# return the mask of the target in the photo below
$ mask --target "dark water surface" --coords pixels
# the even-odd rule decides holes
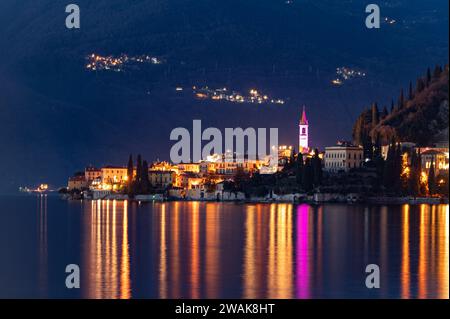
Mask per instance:
[[[53,298],[449,298],[449,205],[413,205],[381,206],[328,204],[319,206],[283,204],[250,204],[177,202],[142,204],[114,201],[66,201],[50,196],[0,196],[0,297]],[[67,264],[78,264],[81,272],[81,288],[69,290],[65,285]],[[369,264],[376,264],[380,266],[381,289],[367,289],[365,267]]]

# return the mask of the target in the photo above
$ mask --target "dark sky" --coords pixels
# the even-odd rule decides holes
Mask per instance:
[[[291,5],[282,0],[226,0],[220,1],[192,0],[111,0],[81,1],[29,0],[25,1],[1,0],[0,9],[0,192],[13,192],[20,186],[32,186],[45,181],[56,187],[65,185],[67,176],[87,165],[125,164],[129,153],[142,153],[147,160],[168,159],[171,145],[169,138],[170,131],[177,126],[190,127],[193,119],[201,119],[204,126],[229,127],[279,127],[280,143],[297,145],[297,127],[301,106],[306,104],[310,125],[311,143],[321,148],[334,143],[338,139],[349,139],[353,122],[361,110],[376,100],[382,106],[397,97],[400,90],[431,66],[448,63],[448,0],[410,0],[378,1],[382,16],[397,20],[393,25],[383,24],[380,30],[370,30],[365,27],[365,7],[369,1],[294,0]],[[253,87],[286,100],[285,105],[252,105],[197,101],[186,91],[180,95],[174,91],[177,86],[190,87],[194,85],[224,86],[245,92]],[[160,57],[166,63],[156,66],[147,66],[122,72],[86,72],[85,56],[93,52],[104,55],[125,53],[129,55],[147,54]],[[347,82],[338,88],[329,85],[340,65],[364,71],[368,76]],[[79,4],[81,11],[81,30],[65,29],[65,6],[73,2]]]

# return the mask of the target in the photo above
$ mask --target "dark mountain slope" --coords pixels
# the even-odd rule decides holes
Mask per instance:
[[[438,66],[433,73],[429,69],[427,75],[418,79],[416,88],[412,90],[412,84],[408,94],[402,91],[397,104],[392,109],[390,113],[386,113],[386,108],[381,113],[376,104],[362,113],[356,122],[353,131],[353,136],[356,143],[361,144],[369,137],[374,141],[380,136],[382,143],[389,143],[393,137],[400,141],[409,142],[413,142],[423,146],[427,146],[440,142],[448,142],[449,112],[449,70],[448,65],[444,68]]]

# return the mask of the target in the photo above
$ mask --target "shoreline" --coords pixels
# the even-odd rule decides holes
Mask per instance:
[[[317,205],[329,203],[330,204],[345,204],[349,205],[358,204],[389,205],[394,205],[409,204],[413,205],[426,204],[432,205],[445,204],[449,205],[449,198],[443,198],[419,197],[416,198],[410,197],[389,197],[385,196],[361,198],[354,200],[345,200],[342,196],[339,198],[334,197],[321,200],[315,199],[315,195],[302,197],[298,200],[282,198],[258,198],[236,199],[219,200],[213,199],[183,198],[164,197],[160,194],[150,195],[138,195],[134,198],[130,199],[127,195],[118,194],[116,195],[111,195],[104,198],[74,198],[76,197],[65,195],[59,197],[64,200],[77,201],[85,200],[89,201],[102,200],[106,200],[127,201],[141,203],[166,202],[202,202],[209,203],[213,202],[218,203],[231,203],[254,204],[288,203],[293,204],[306,204]]]

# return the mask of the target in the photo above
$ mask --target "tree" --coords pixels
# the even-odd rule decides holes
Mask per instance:
[[[132,194],[133,175],[133,169],[134,171],[133,163],[132,154],[130,154],[127,167],[127,190],[128,194]]]
[[[392,190],[394,182],[394,163],[395,159],[396,147],[395,139],[393,137],[391,143],[389,146],[388,152],[387,154],[386,161],[384,164],[383,179],[383,183],[387,190]]]
[[[441,66],[437,65],[436,66],[433,73],[433,78],[438,79],[440,76],[442,72],[443,71]]]
[[[308,192],[312,190],[313,186],[313,174],[312,170],[311,159],[309,158],[307,158],[303,167],[302,174],[302,188],[306,191]]]
[[[319,156],[319,152],[317,148],[314,151],[314,155],[312,159],[312,163],[313,181],[313,186],[316,187],[320,186],[322,181],[322,161]]]
[[[434,163],[434,157],[431,162],[430,167],[428,174],[428,187],[429,193],[430,195],[434,195],[436,192],[436,181]]]
[[[414,93],[412,83],[410,80],[409,86],[409,90],[408,99],[411,100],[414,98]]]
[[[148,172],[149,171],[148,162],[145,160],[144,160],[142,165],[141,176],[141,191],[144,195],[145,194],[149,193],[150,189],[150,184]]]
[[[358,118],[353,128],[352,134],[353,138],[354,144],[359,145],[363,145],[364,137],[368,135],[370,135],[370,131],[372,128],[372,113],[371,109],[367,109],[362,112],[362,113]]]
[[[396,194],[400,193],[402,190],[402,178],[401,180],[403,162],[402,159],[402,151],[400,143],[396,145],[393,170],[393,189]]]
[[[208,175],[205,180],[204,183],[205,188],[208,193],[212,193],[216,191],[216,185],[212,179],[210,175]]]
[[[419,78],[417,79],[416,88],[416,92],[418,93],[422,92],[425,88],[425,84],[423,80],[423,78]]]
[[[410,154],[410,159],[411,157],[410,164],[410,171],[408,183],[408,190],[409,194],[415,197],[419,196],[420,194],[420,179],[421,171],[420,158],[415,150],[412,150]]]
[[[391,108],[390,113],[392,114],[394,112],[395,108],[394,100],[392,98],[391,103]]]
[[[402,88],[400,95],[398,103],[398,107],[399,109],[403,109],[404,107],[404,92]]]
[[[372,128],[376,127],[378,125],[379,119],[379,112],[378,108],[377,103],[373,103],[371,111],[372,117]]]
[[[362,143],[362,137],[364,128],[363,127],[364,125],[362,116],[360,116],[356,121],[356,122],[353,128],[353,142],[357,145],[361,145]]]
[[[302,176],[304,163],[303,161],[303,157],[302,153],[298,153],[297,157],[296,166],[296,180],[298,185],[302,185]]]
[[[234,176],[234,188],[235,192],[242,192],[245,190],[245,186],[248,181],[249,181],[250,177],[248,173],[246,173],[242,167],[238,167]]]
[[[373,149],[373,161],[375,165],[377,174],[378,186],[382,180],[383,176],[384,164],[384,160],[382,156],[381,141],[380,135],[379,132],[376,136],[375,143]]]
[[[386,106],[384,106],[382,111],[382,115],[381,118],[384,119],[389,115],[389,114],[388,110]]]
[[[136,176],[135,180],[133,184],[133,192],[136,193],[140,193],[142,190],[142,159],[140,153],[137,157],[136,166]]]
[[[141,182],[142,176],[142,159],[140,153],[137,157],[136,170],[136,180],[139,184]]]
[[[426,80],[426,86],[428,87],[431,82],[432,77],[431,76],[431,71],[429,67],[428,67],[427,71]]]
[[[289,164],[288,166],[289,168],[293,168],[296,163],[295,158],[295,147],[291,152],[289,160]]]
[[[364,158],[373,159],[373,148],[372,139],[369,135],[365,135],[363,141],[363,148]]]

